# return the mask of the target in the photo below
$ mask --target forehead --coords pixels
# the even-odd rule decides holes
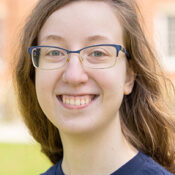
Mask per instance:
[[[61,42],[74,41],[82,41],[89,40],[87,41],[102,40],[108,39],[112,42],[122,42],[122,28],[118,19],[116,12],[112,6],[105,2],[101,1],[74,1],[57,10],[49,16],[42,28],[39,34],[39,42],[49,39],[55,39]],[[56,37],[48,37],[50,36],[58,36]]]

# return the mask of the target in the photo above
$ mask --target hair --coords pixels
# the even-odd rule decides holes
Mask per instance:
[[[129,52],[131,59],[129,60],[129,64],[132,68],[136,76],[133,90],[131,94],[124,97],[120,110],[120,118],[123,134],[129,142],[131,144],[137,149],[141,150],[146,154],[152,157],[156,161],[172,173],[175,173],[175,127],[174,112],[171,108],[170,97],[172,97],[173,86],[164,75],[157,60],[157,57],[152,49],[145,36],[141,22],[139,8],[134,0],[111,0],[104,2],[109,2],[114,8],[123,28],[123,35],[125,48]],[[40,143],[43,153],[54,163],[58,162],[63,156],[63,150],[62,143],[60,138],[59,131],[47,118],[40,107],[37,98],[35,88],[35,70],[32,65],[30,57],[26,50],[33,45],[37,45],[37,40],[38,34],[46,20],[53,12],[69,3],[78,0],[40,0],[28,18],[19,39],[19,45],[15,56],[16,62],[14,72],[14,81],[17,92],[18,101],[21,113],[27,126],[35,140]]]

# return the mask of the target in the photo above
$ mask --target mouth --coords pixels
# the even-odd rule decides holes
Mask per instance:
[[[89,95],[58,95],[57,98],[62,105],[66,108],[71,109],[79,109],[84,108],[88,106],[96,100],[96,99],[100,96],[95,94],[91,94]]]

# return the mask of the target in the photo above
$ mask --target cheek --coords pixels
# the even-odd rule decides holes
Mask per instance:
[[[101,88],[105,91],[109,93],[123,92],[125,80],[125,69],[120,69],[122,68],[116,69],[118,68],[112,68],[114,69],[109,69],[102,72],[98,71],[96,74],[96,80],[99,82],[97,82]]]
[[[39,72],[36,72],[35,80],[36,92],[38,97],[42,96],[41,97],[44,95],[45,96],[48,92],[51,87],[50,88],[51,84],[50,81],[52,80],[48,78],[47,79],[47,75]]]
[[[58,73],[53,71],[52,72],[50,71],[38,70],[40,71],[36,71],[35,78],[36,92],[38,95],[42,94],[40,95],[44,96],[48,94],[53,94],[53,91],[56,85],[57,80],[59,77]]]
[[[54,88],[57,80],[57,76],[52,72],[52,73],[48,71],[36,71],[35,80],[35,84],[36,92],[38,100],[38,101],[40,105],[43,110],[44,111],[51,107],[52,105],[53,98],[54,94]]]
[[[115,67],[111,69],[105,70],[102,74],[102,72],[98,74],[98,81],[99,85],[102,89],[102,97],[103,105],[104,109],[109,109],[111,113],[111,115],[116,113],[119,109],[123,100],[124,93],[125,75],[125,67],[121,66],[123,67]],[[109,112],[108,110],[107,114]]]

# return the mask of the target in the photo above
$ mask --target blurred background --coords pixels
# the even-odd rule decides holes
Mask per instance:
[[[12,82],[12,77],[11,62],[13,59],[13,52],[18,34],[23,24],[26,17],[37,2],[39,0],[0,0],[0,83],[0,133],[0,175],[11,175],[9,174],[18,175],[33,175],[41,173],[50,167],[51,163],[47,159],[40,151],[40,147],[32,138],[24,125],[20,114],[17,108]],[[167,75],[175,85],[175,0],[138,0],[145,22],[145,29],[150,42],[156,49],[159,55],[159,60],[163,67]]]

